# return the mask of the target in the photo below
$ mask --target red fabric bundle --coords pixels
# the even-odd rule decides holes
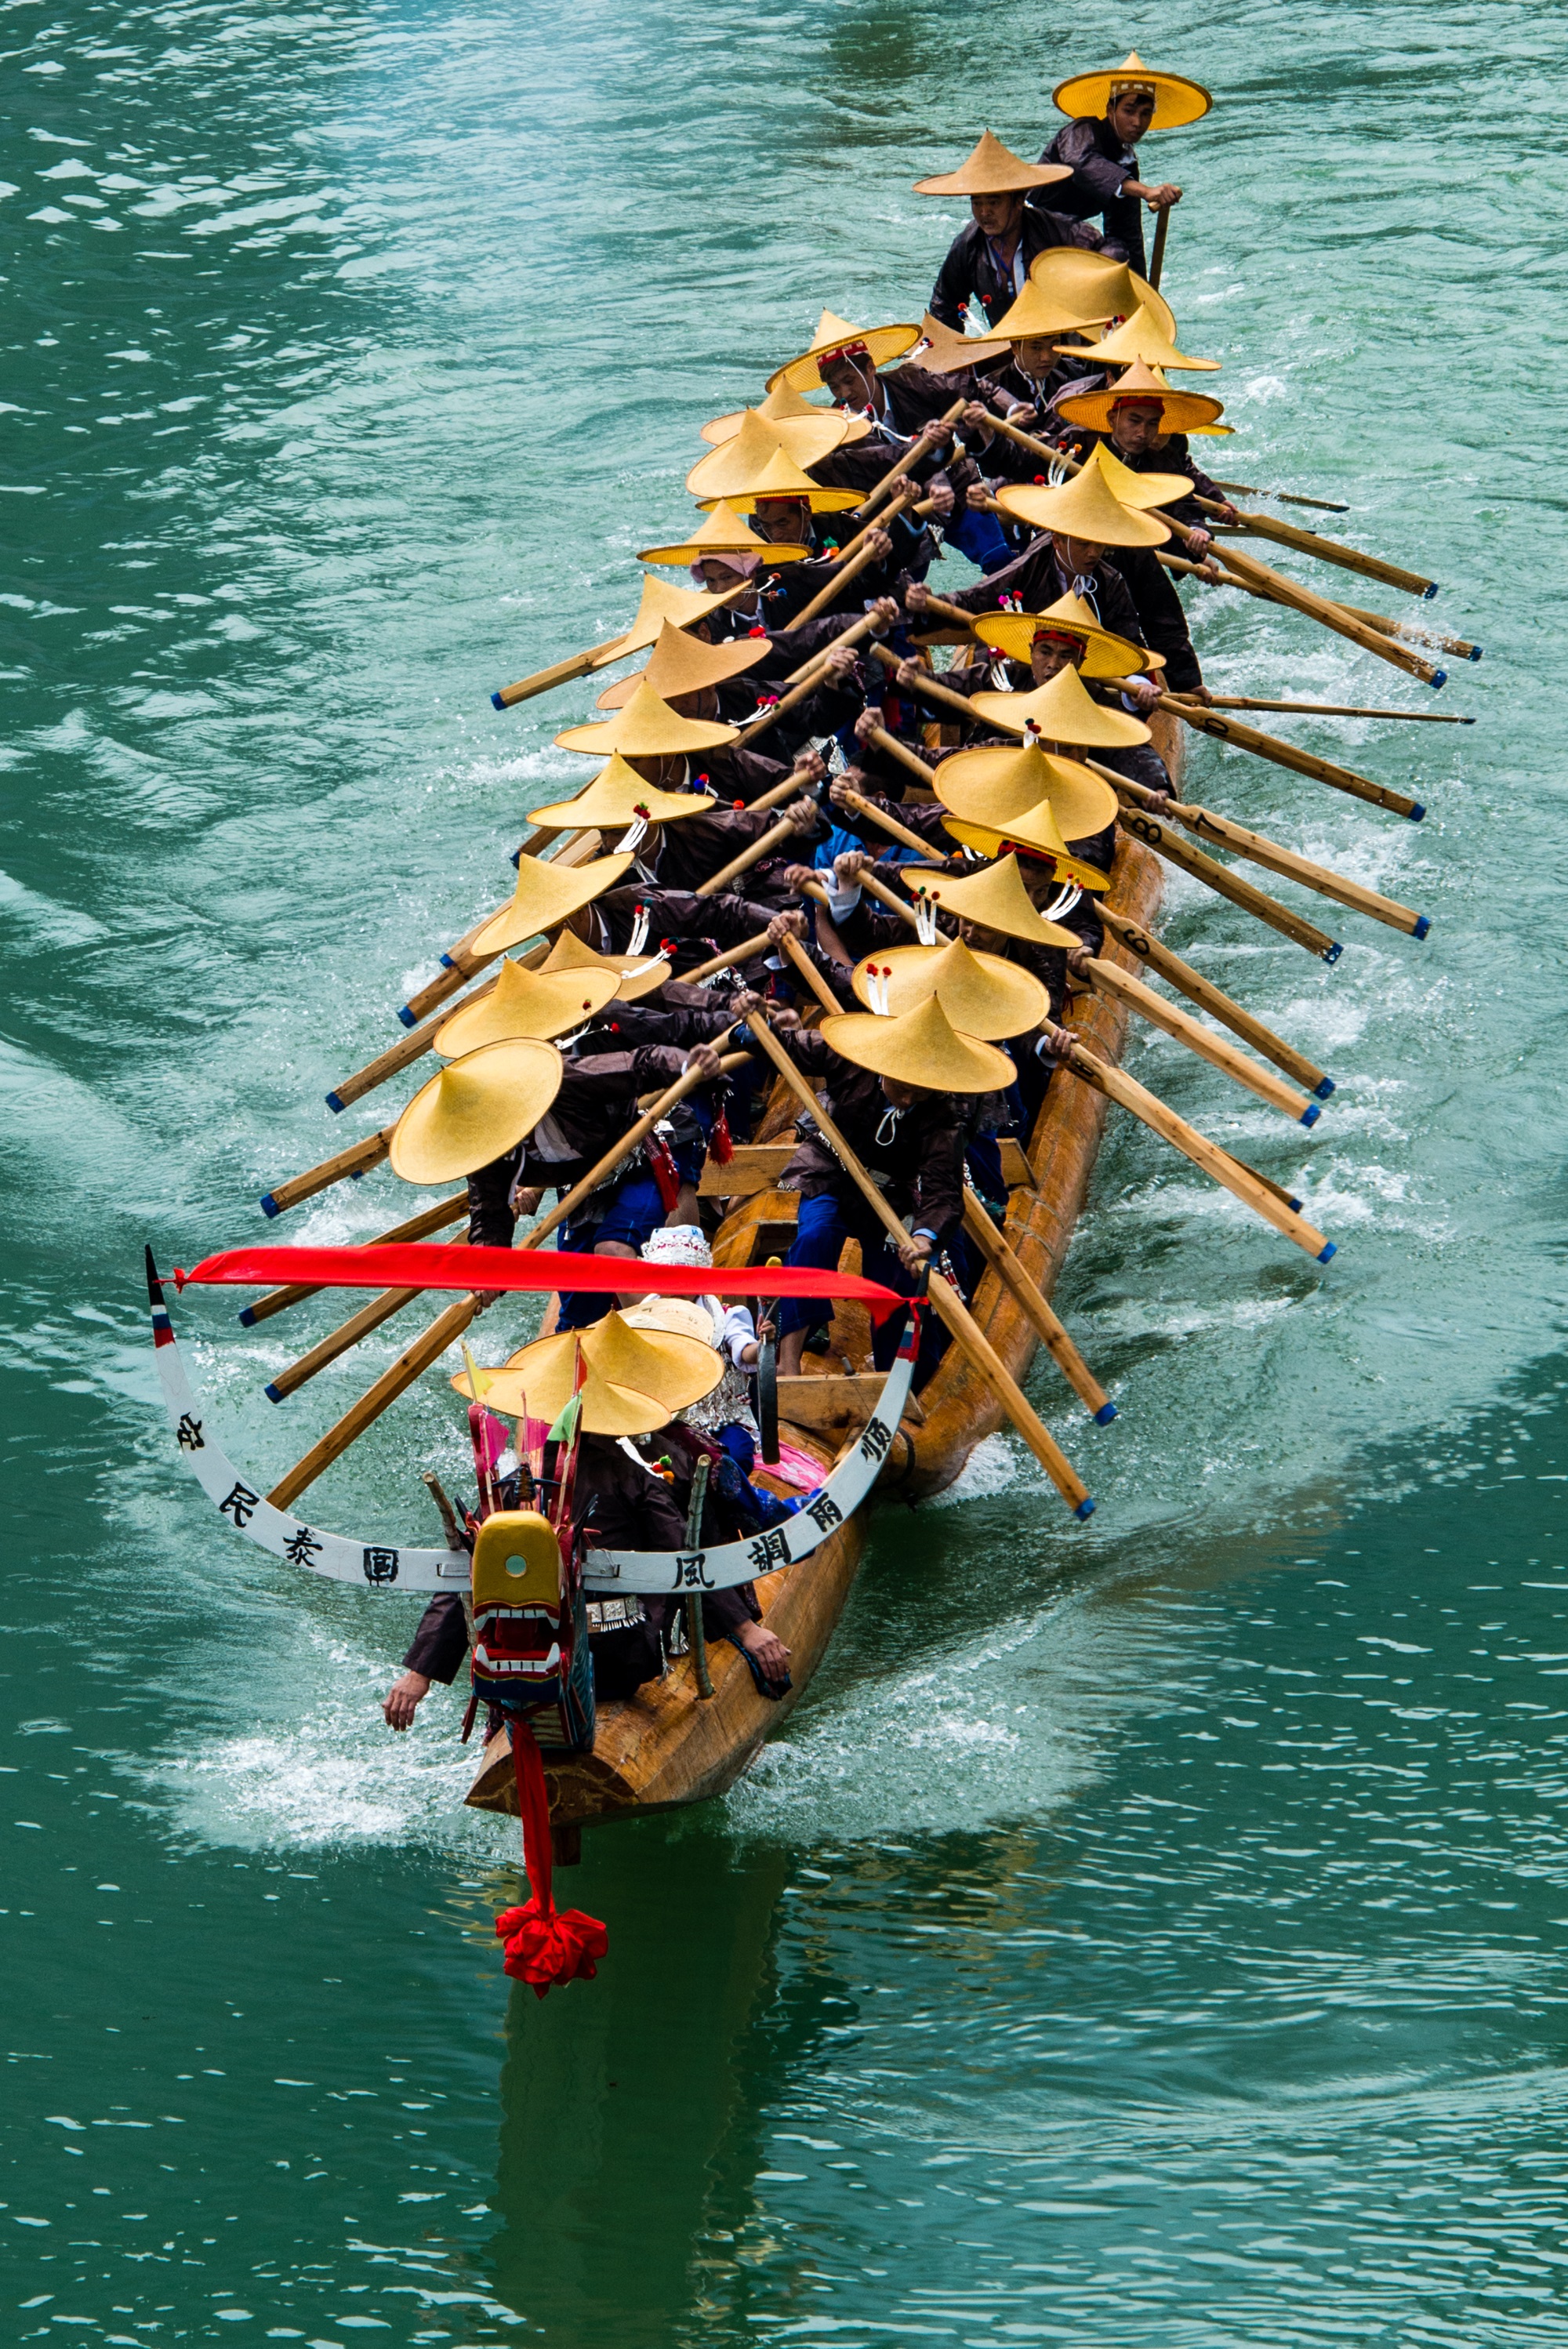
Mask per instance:
[[[511,1733],[522,1832],[525,1869],[532,1890],[528,1903],[503,1910],[496,1919],[496,1932],[505,1945],[504,1971],[531,1986],[537,1998],[543,1999],[552,1986],[595,1977],[598,1960],[607,1955],[608,1939],[605,1925],[579,1910],[556,1911],[552,1898],[552,1857],[547,1793],[539,1748],[527,1724],[514,1718]]]

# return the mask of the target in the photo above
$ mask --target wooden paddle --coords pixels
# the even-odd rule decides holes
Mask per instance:
[[[968,404],[966,396],[955,401],[939,419],[931,419],[923,427],[903,455],[875,485],[857,511],[858,515],[866,515],[902,481],[912,466],[918,462],[944,435],[946,429],[959,420]]]
[[[964,1227],[1026,1315],[1038,1336],[1098,1424],[1105,1424],[1117,1415],[1114,1406],[1013,1248],[975,1192],[966,1172],[964,1203]],[[786,940],[786,951],[811,985],[826,1010],[836,1013],[846,1009],[792,938]]]
[[[1446,681],[1446,671],[1408,651],[1383,630],[1355,615],[1350,608],[1315,595],[1242,551],[1231,541],[1226,541],[1222,552],[1222,569],[1245,585],[1259,589],[1273,601],[1295,609],[1436,688]],[[1185,543],[1191,535],[1182,526],[1165,516],[1174,534]]]
[[[932,500],[918,500],[918,492],[913,490],[896,499],[839,554],[830,579],[812,600],[785,624],[779,634],[792,633],[820,616],[837,601],[851,580],[882,557],[872,541],[872,534],[907,510],[922,515],[932,511]]]
[[[481,932],[507,908],[503,905],[483,915],[461,938],[439,957],[442,968],[438,978],[410,998],[397,1014],[403,1027],[412,1029],[440,1005],[447,1002],[468,980],[498,958],[503,947],[478,955],[472,944]],[[565,842],[551,863],[563,870],[574,870],[599,854],[603,841],[597,829],[579,832]],[[563,924],[556,922],[542,934],[547,954],[551,938]]]
[[[1117,1001],[1295,1122],[1310,1128],[1321,1116],[1321,1108],[1233,1046],[1169,1004],[1118,966],[1092,956],[1087,968],[1097,991]]]
[[[1087,1489],[953,1288],[934,1268],[927,1278],[930,1301],[981,1381],[995,1392],[1010,1420],[1078,1517],[1086,1517],[1094,1508]],[[817,1127],[897,1248],[908,1236],[809,1082],[758,1013],[753,1013],[747,1021],[758,1042],[814,1120]]]
[[[880,725],[868,729],[862,739],[917,777],[929,789],[934,771],[913,750],[901,741],[885,728]]]
[[[1061,1065],[1127,1110],[1316,1261],[1326,1263],[1336,1248],[1289,1206],[1276,1185],[1270,1185],[1198,1132],[1146,1089],[1083,1046],[1065,1030],[1057,1030],[1052,1040],[1059,1052]]]
[[[278,1185],[263,1195],[260,1204],[265,1216],[273,1217],[340,1181],[359,1176],[380,1164],[387,1154],[395,1123],[355,1143],[317,1165]]]
[[[1167,861],[1327,964],[1336,963],[1343,952],[1343,945],[1235,874],[1229,868],[1174,837],[1166,823],[1136,807],[1123,807],[1119,819],[1122,829],[1155,851]]]
[[[1161,208],[1156,226],[1150,264],[1149,283],[1157,292],[1160,288],[1172,208],[1168,205]]]
[[[1415,823],[1423,820],[1426,811],[1422,803],[1334,762],[1328,761],[1270,735],[1212,713],[1211,706],[1166,691],[1160,701],[1190,728],[1370,804],[1377,805]]]
[[[1232,507],[1238,526],[1245,534],[1264,537],[1333,564],[1428,599],[1438,593],[1438,584],[1410,571],[1276,519]],[[1194,502],[1210,515],[1222,516],[1224,509],[1215,502],[1200,496]],[[1229,528],[1222,523],[1215,530],[1215,536],[1229,538]]]
[[[1473,717],[1448,713],[1417,712],[1383,707],[1320,704],[1290,700],[1274,700],[1254,698],[1211,695],[1207,707],[1222,709],[1302,714],[1470,726],[1477,722]]]
[[[841,784],[839,788],[844,802],[865,820],[902,844],[915,850],[927,863],[943,858],[944,853],[939,845],[927,841],[846,785]]]
[[[421,1240],[466,1215],[469,1206],[466,1188],[410,1219],[375,1236],[366,1246]],[[241,1309],[237,1317],[242,1326],[252,1327],[321,1292],[323,1284],[294,1283],[274,1289]]]
[[[1389,616],[1346,605],[1342,607],[1357,619],[1383,633],[1424,643],[1457,657],[1475,663],[1482,657],[1482,648],[1474,643],[1441,633],[1422,621],[1403,621]]]
[[[1421,940],[1429,933],[1430,918],[1369,889],[1203,807],[1170,801],[1169,813],[1188,831],[1219,844],[1283,877],[1293,879],[1318,894]],[[1162,796],[1090,759],[1086,762],[1125,797],[1130,797],[1140,807],[1148,807]]]
[[[719,954],[683,975],[681,984],[696,984],[727,968],[733,968],[750,960],[766,950],[769,943],[768,933],[764,931]]]
[[[480,1308],[478,1296],[471,1292],[455,1299],[289,1471],[267,1496],[273,1506],[285,1510],[469,1326]],[[630,1154],[667,1111],[702,1082],[710,1081],[699,1070],[687,1070],[677,1079],[610,1150],[525,1237],[522,1245],[533,1247],[573,1214],[580,1204]],[[748,1056],[739,1053],[720,1059],[719,1071],[727,1072],[739,1067]],[[402,1292],[383,1292],[377,1303]],[[325,1347],[342,1330],[321,1342]]]
[[[1215,486],[1228,494],[1249,496],[1261,494],[1270,496],[1278,502],[1290,503],[1314,509],[1343,513],[1352,511],[1347,504],[1311,497],[1305,495],[1261,489],[1253,485],[1240,484],[1233,481],[1215,480]]]
[[[789,933],[784,933],[779,941],[783,953],[825,1011],[831,1013],[841,1011],[843,1007],[827,982],[818,971],[798,939]]]
[[[752,842],[745,850],[729,863],[700,884],[693,894],[700,898],[720,894],[732,881],[773,853],[788,839],[799,836],[792,819],[784,817]],[[791,795],[799,796],[800,787],[797,781]]]
[[[584,675],[602,660],[606,666],[620,647],[626,654],[634,649],[624,642],[630,629],[616,637],[568,657],[527,678],[491,694],[492,707],[502,710]],[[727,606],[751,591],[755,582],[748,578],[717,596],[710,610]]]
[[[1334,1080],[1142,927],[1116,911],[1102,898],[1097,907],[1103,924],[1126,948],[1191,1001],[1246,1041],[1319,1099],[1327,1099],[1336,1089]]]

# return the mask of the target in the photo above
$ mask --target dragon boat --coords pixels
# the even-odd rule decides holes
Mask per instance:
[[[778,1702],[761,1697],[741,1656],[727,1644],[708,1651],[713,1695],[700,1696],[692,1656],[675,1658],[665,1674],[621,1702],[600,1705],[592,1751],[545,1758],[557,1861],[571,1864],[585,1825],[705,1800],[731,1786],[805,1692],[823,1658],[864,1555],[876,1499],[920,1502],[956,1480],[975,1447],[1004,1423],[1002,1402],[957,1346],[951,1346],[923,1392],[908,1400],[870,1496],[800,1564],[763,1573],[755,1583],[765,1622],[790,1648],[791,1690]],[[1061,1070],[1053,1076],[1026,1145],[1013,1158],[1006,1234],[1029,1278],[1050,1298],[1092,1176],[1109,1105],[1104,1097]],[[803,1377],[779,1384],[779,1428],[789,1442],[830,1471],[861,1434],[882,1382],[871,1368],[870,1324],[863,1306],[838,1304],[827,1354],[807,1354]],[[768,1179],[789,1158],[797,1103],[780,1084],[758,1123],[757,1144],[745,1154],[745,1176],[709,1165],[703,1187],[733,1202],[714,1240],[715,1267],[729,1269],[764,1262],[789,1245],[799,1197]],[[1039,1343],[1034,1326],[995,1271],[986,1271],[972,1303],[975,1320],[1014,1379],[1026,1376]],[[1152,923],[1161,900],[1161,865],[1150,851],[1123,833],[1112,869],[1109,905],[1140,929]],[[1119,1061],[1129,1023],[1125,1008],[1098,992],[1073,998],[1065,1022],[1105,1061]],[[467,1804],[515,1816],[517,1796],[510,1737],[504,1728],[489,1741]],[[1175,781],[1181,771],[1183,733],[1175,721],[1157,713],[1152,731]],[[1103,954],[1134,970],[1134,957],[1108,936]],[[756,1185],[748,1197],[734,1195],[738,1178]]]

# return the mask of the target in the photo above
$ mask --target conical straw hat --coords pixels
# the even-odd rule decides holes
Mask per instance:
[[[784,383],[769,391],[754,409],[745,409],[711,420],[701,428],[701,438],[715,447],[730,440],[741,429],[748,414],[754,414],[776,431],[779,425],[810,420],[833,423],[841,429],[841,439],[827,445],[830,448],[853,443],[868,436],[873,428],[867,418],[846,415],[842,410],[811,405]],[[798,448],[780,434],[783,444],[802,465],[814,461],[800,455]]]
[[[686,1338],[712,1348],[715,1342],[714,1316],[700,1299],[660,1296],[655,1293],[637,1305],[621,1311],[626,1328],[645,1331],[658,1331]]]
[[[826,489],[815,482],[780,438],[780,430],[763,422],[755,410],[748,410],[738,433],[700,458],[686,478],[686,488],[695,498],[711,503],[726,499],[736,512],[752,512],[757,496],[799,496],[813,501],[813,511],[841,511],[858,502],[863,492]],[[834,502],[827,506],[816,502],[825,499]]]
[[[616,996],[617,974],[608,969],[543,976],[506,959],[490,994],[451,1016],[435,1034],[434,1050],[451,1060],[494,1042],[522,1039],[547,1040],[559,1036],[598,1012]]]
[[[1138,361],[1167,370],[1220,371],[1221,362],[1183,354],[1150,315],[1147,305],[1140,305],[1123,323],[1099,340],[1084,347],[1064,347],[1063,357],[1081,360],[1097,368],[1112,364],[1128,365]]]
[[[1009,355],[1006,340],[997,337],[975,337],[956,331],[927,312],[922,317],[922,343],[904,364],[935,374],[959,374],[972,368],[989,366]]]
[[[1005,854],[1022,853],[1047,864],[1059,881],[1075,883],[1081,890],[1102,894],[1110,885],[1108,873],[1072,855],[1068,849],[1049,801],[1042,801],[1037,806],[1010,818],[1006,824],[970,822],[950,813],[945,826],[956,838],[983,855],[994,859]]]
[[[671,1333],[631,1329],[614,1308],[601,1319],[584,1328],[540,1339],[512,1356],[497,1377],[513,1381],[527,1394],[530,1416],[554,1419],[571,1398],[578,1345],[587,1371],[609,1386],[646,1398],[657,1404],[661,1414],[647,1425],[662,1425],[673,1413],[705,1398],[722,1379],[724,1364],[711,1343]],[[492,1409],[507,1410],[498,1386],[489,1386],[484,1398]],[[468,1381],[453,1379],[454,1388],[466,1394]]]
[[[1107,440],[1098,442],[1084,463],[1096,465],[1118,502],[1140,512],[1176,503],[1193,493],[1192,479],[1184,473],[1141,472],[1128,466]]]
[[[761,428],[799,465],[806,469],[817,464],[851,439],[851,418],[841,410],[813,408],[800,400],[804,415],[769,415],[768,403],[777,396],[770,394],[758,408],[742,410],[734,433],[721,433],[709,442],[714,449],[727,448],[753,422]],[[702,438],[710,440],[709,430],[705,429]],[[785,397],[793,400],[795,395],[786,392]]]
[[[655,1433],[673,1416],[663,1401],[604,1380],[591,1370],[586,1372],[579,1394],[581,1432],[617,1438]],[[528,1373],[505,1368],[492,1372],[480,1367],[483,1402],[489,1410],[509,1416],[527,1416],[553,1420],[560,1414],[536,1401],[534,1387]],[[470,1382],[466,1371],[454,1376],[449,1382],[460,1394],[469,1395]],[[570,1376],[563,1387],[552,1383],[549,1392],[561,1394],[561,1409],[571,1398],[572,1383]]]
[[[593,668],[604,667],[655,643],[666,619],[683,629],[711,612],[727,606],[735,590],[719,595],[700,590],[682,589],[656,578],[643,579],[638,611],[627,631],[593,660]]]
[[[919,327],[904,323],[861,329],[824,307],[810,348],[779,368],[767,380],[769,392],[781,382],[799,393],[825,388],[818,362],[836,351],[854,346],[863,346],[877,368],[909,351],[919,338]]]
[[[1130,86],[1150,90],[1156,101],[1150,129],[1153,130],[1183,125],[1201,119],[1212,108],[1212,96],[1204,87],[1187,78],[1148,68],[1134,50],[1120,67],[1071,77],[1057,86],[1053,95],[1057,108],[1071,118],[1104,117],[1115,95]]]
[[[645,681],[666,703],[720,684],[744,673],[766,657],[770,647],[766,636],[745,636],[715,646],[666,624],[645,666],[610,686],[597,698],[596,708],[615,709],[625,706],[633,698],[639,685]]]
[[[1185,390],[1172,390],[1160,368],[1137,360],[1117,378],[1100,389],[1062,396],[1057,402],[1057,410],[1066,421],[1107,433],[1111,428],[1113,408],[1121,400],[1140,399],[1158,403],[1161,409],[1160,429],[1166,433],[1185,432],[1212,424],[1222,413],[1222,403],[1212,397]]]
[[[709,793],[667,792],[649,784],[622,756],[614,755],[576,798],[529,811],[529,821],[542,826],[583,829],[594,827],[608,834],[625,829],[640,820],[645,824],[672,822],[712,811],[715,802]]]
[[[1055,488],[1026,484],[1006,484],[997,492],[997,502],[1006,513],[1034,527],[1107,546],[1150,546],[1167,543],[1171,535],[1169,526],[1153,516],[1129,507],[1113,492],[1099,460],[1104,444],[1099,443],[1078,474]]]
[[[499,910],[469,941],[470,953],[485,956],[495,955],[555,927],[623,877],[634,860],[628,853],[602,857],[568,870],[543,857],[524,855],[520,859],[513,899]]]
[[[394,1172],[414,1184],[438,1184],[472,1173],[512,1149],[547,1112],[560,1087],[563,1065],[560,1053],[549,1043],[537,1040],[494,1041],[451,1062],[417,1093],[399,1117],[390,1143],[389,1158]]]
[[[935,196],[964,196],[1019,191],[1048,185],[1073,176],[1070,166],[1029,163],[996,139],[987,128],[963,163],[954,171],[913,182],[914,192]]]
[[[568,930],[562,929],[541,968],[544,976],[562,972],[583,973],[604,970],[616,978],[615,996],[622,1001],[636,1001],[659,988],[669,978],[672,967],[666,957],[600,956]]]
[[[625,705],[610,721],[569,728],[553,739],[558,747],[594,754],[617,752],[624,758],[671,756],[727,745],[738,739],[738,730],[732,726],[687,719],[675,713],[645,679]]]
[[[1029,277],[1047,297],[1069,306],[1081,304],[1094,319],[1127,318],[1141,305],[1164,333],[1174,338],[1177,330],[1174,314],[1149,281],[1104,254],[1070,246],[1057,246],[1041,251],[1029,265]]]
[[[1085,335],[1113,314],[1109,310],[1078,301],[1067,301],[1040,286],[1031,276],[993,330],[998,338],[1005,337],[1011,343],[1029,339],[1059,337],[1066,340]]]
[[[1125,678],[1149,667],[1163,667],[1163,657],[1101,627],[1086,602],[1069,593],[1039,614],[1000,611],[976,616],[973,632],[982,641],[1015,659],[1027,663],[1036,636],[1043,631],[1074,638],[1086,648],[1078,670],[1081,677],[1099,680]]]
[[[889,1011],[880,1016],[898,1018],[934,996],[954,1029],[962,1035],[989,1040],[1017,1036],[1039,1025],[1049,1010],[1047,988],[1033,974],[997,956],[975,953],[956,938],[946,946],[903,946],[866,958],[854,969],[851,983],[856,998],[874,1010],[873,987],[884,991]]]
[[[820,1031],[830,1049],[856,1066],[926,1091],[970,1095],[1004,1090],[1016,1080],[1014,1061],[992,1045],[959,1032],[953,1026],[936,997],[932,995],[896,1019],[854,1012],[824,1017]]]
[[[641,550],[636,560],[654,565],[689,566],[709,556],[717,559],[733,553],[757,556],[758,560],[777,564],[800,560],[811,552],[805,545],[775,543],[762,538],[723,500],[717,502],[686,540],[673,545]]]
[[[1016,855],[1009,854],[975,873],[954,879],[944,873],[918,885],[920,895],[937,910],[1006,936],[1037,944],[1072,949],[1085,943],[1078,934],[1041,916],[1027,895]]]
[[[1080,763],[1051,756],[1031,742],[1014,748],[978,748],[959,751],[944,760],[932,779],[938,797],[945,808],[964,820],[1001,824],[1047,800],[1066,842],[1090,838],[1116,818],[1119,804],[1114,790]]]
[[[1129,747],[1150,740],[1150,730],[1141,720],[1098,703],[1088,694],[1074,667],[1062,668],[1045,684],[1026,694],[985,692],[970,697],[969,707],[978,718],[1053,740],[1087,748]]]

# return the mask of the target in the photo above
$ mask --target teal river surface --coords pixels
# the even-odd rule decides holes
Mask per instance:
[[[132,6],[11,9],[6,147],[5,1023],[8,1491],[0,2336],[139,2342],[689,2344],[1568,2342],[1568,1878],[1563,1181],[1562,469],[1545,433],[1565,295],[1560,28],[1522,4],[1173,5],[1145,24],[1102,6],[807,5]],[[395,1741],[376,1712],[415,1603],[308,1582],[213,1528],[158,1410],[139,1268],[262,1234],[258,1193],[382,1119],[385,1093],[331,1121],[323,1092],[395,1035],[390,1009],[506,885],[523,809],[591,770],[550,746],[582,690],[496,717],[489,688],[624,624],[639,546],[673,534],[701,420],[743,401],[830,305],[855,318],[917,316],[958,210],[909,192],[991,124],[1025,147],[1050,123],[1050,83],[1139,42],[1222,92],[1212,119],[1147,148],[1185,187],[1166,276],[1189,347],[1221,356],[1235,436],[1220,471],[1349,500],[1348,537],[1438,574],[1442,623],[1486,646],[1441,698],[1303,621],[1199,590],[1191,608],[1216,686],[1477,712],[1475,730],[1280,721],[1431,806],[1418,829],[1204,745],[1190,771],[1198,794],[1431,913],[1424,947],[1347,915],[1334,971],[1178,886],[1167,934],[1341,1079],[1315,1141],[1154,1042],[1131,1065],[1219,1138],[1297,1186],[1341,1253],[1324,1276],[1137,1131],[1114,1124],[1060,1295],[1123,1415],[1100,1433],[1040,1394],[1100,1500],[1082,1532],[1010,1442],[988,1443],[944,1505],[884,1514],[826,1667],[786,1733],[726,1801],[603,1833],[562,1889],[610,1924],[601,1978],[539,2003],[504,1981],[490,1919],[516,1889],[516,1827],[464,1812],[455,1695]],[[327,1315],[244,1334],[212,1294],[179,1309],[214,1417],[237,1457],[270,1480],[396,1350],[404,1324],[281,1411],[259,1390]],[[417,1467],[461,1468],[452,1398],[432,1379],[318,1488],[320,1521],[394,1539],[434,1533]],[[387,1174],[301,1211],[275,1237],[362,1237],[399,1212]],[[1315,584],[1391,609],[1398,595],[1314,569]]]

